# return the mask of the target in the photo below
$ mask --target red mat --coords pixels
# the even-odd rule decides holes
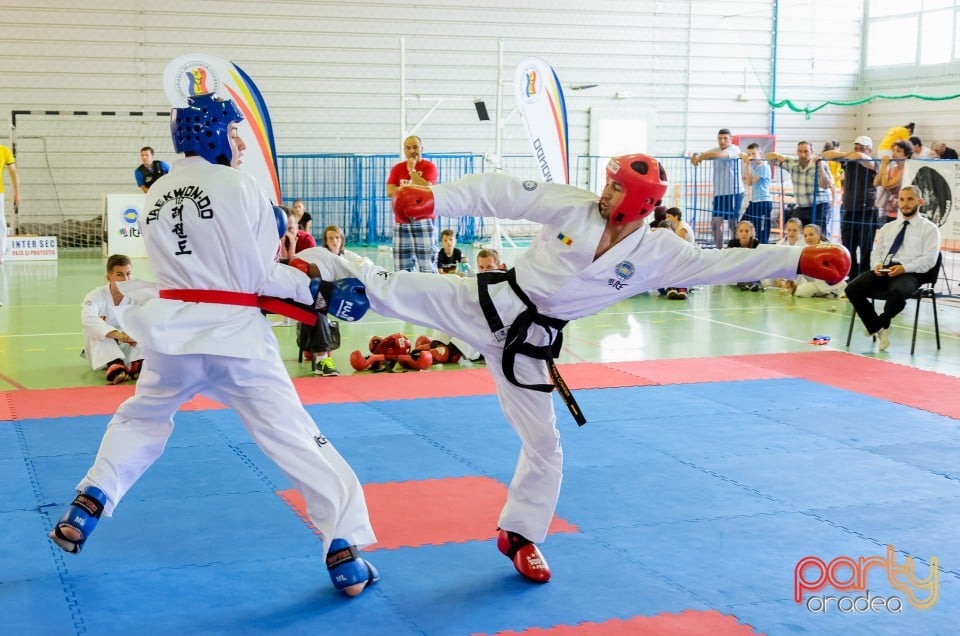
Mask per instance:
[[[507,488],[496,480],[486,477],[471,476],[467,477],[371,484],[363,486],[372,525],[376,530],[378,541],[366,551],[489,540],[496,538],[496,520],[506,499]],[[299,491],[291,489],[276,493],[303,519],[307,520],[304,502]],[[577,527],[555,516],[549,529],[548,534],[579,532]]]
[[[758,633],[752,628],[738,622],[736,618],[713,610],[700,611],[688,610],[678,614],[661,614],[650,617],[640,616],[625,620],[613,619],[599,623],[587,622],[571,626],[556,626],[548,628],[532,628],[521,631],[510,631],[498,632],[496,636],[666,636],[739,636],[754,635]]]
[[[717,357],[698,359],[674,359],[613,363],[607,365],[643,380],[640,384],[654,384],[663,385],[742,380],[775,379],[795,376],[789,372],[781,372],[762,367],[736,357]]]
[[[838,351],[824,350],[790,354],[737,356],[737,360],[772,371],[778,371],[796,377],[954,418],[960,420],[960,379],[950,376],[876,359]]]
[[[0,414],[0,421],[4,421],[90,415],[112,415],[122,402],[134,394],[135,384],[125,384],[116,386],[86,387],[34,390],[5,391],[1,403],[6,407]],[[221,409],[225,407],[219,403],[202,396],[198,396],[182,406],[182,410],[200,410]]]
[[[839,351],[820,350],[811,352],[608,363],[561,364],[560,369],[569,386],[574,389],[677,384],[688,383],[785,378],[800,378],[960,419],[960,380],[954,377]],[[458,397],[494,394],[494,383],[485,368],[437,372],[367,373],[331,378],[306,377],[293,379],[303,404],[318,404],[440,397]],[[83,415],[111,415],[122,401],[134,393],[134,385],[61,389],[3,391],[0,401],[0,421]],[[217,409],[224,406],[199,396],[184,406],[184,410]]]

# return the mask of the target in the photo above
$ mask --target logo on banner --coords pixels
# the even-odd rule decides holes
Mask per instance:
[[[222,82],[216,67],[203,59],[193,58],[181,63],[172,73],[174,80],[173,86],[179,99],[179,104],[186,105],[188,96],[199,95],[214,92],[220,95]]]
[[[537,72],[536,68],[529,68],[525,71],[526,81],[525,93],[528,99],[528,103],[532,103],[536,97],[537,91]]]
[[[132,206],[123,210],[121,216],[123,224],[117,231],[119,236],[127,238],[137,238],[141,236],[138,225],[140,211]]]

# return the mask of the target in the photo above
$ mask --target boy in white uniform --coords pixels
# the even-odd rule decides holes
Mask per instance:
[[[659,204],[667,188],[666,175],[656,159],[642,154],[611,159],[607,169],[607,184],[601,196],[569,185],[523,181],[501,174],[472,175],[455,182],[428,187],[402,186],[394,199],[395,212],[413,219],[437,214],[456,217],[464,209],[481,216],[530,220],[543,226],[529,249],[517,258],[515,267],[507,272],[489,272],[466,278],[388,271],[370,264],[355,266],[325,250],[304,250],[297,257],[314,264],[324,277],[357,276],[365,284],[372,309],[379,314],[438,329],[473,344],[484,357],[495,382],[503,414],[522,440],[522,449],[499,521],[498,547],[525,578],[542,583],[550,579],[550,568],[535,544],[544,540],[558,500],[562,471],[562,454],[550,392],[556,384],[578,422],[584,421],[552,362],[562,343],[559,332],[565,322],[597,312],[610,305],[650,289],[722,283],[773,276],[795,277],[799,270],[826,279],[843,279],[850,264],[844,248],[835,245],[789,250],[766,245],[754,250],[701,250],[671,232],[651,232],[643,220]]]
[[[81,323],[85,341],[84,355],[94,370],[105,369],[106,380],[111,384],[118,384],[138,377],[141,370],[143,355],[135,340],[121,329],[116,309],[133,304],[118,288],[117,284],[132,279],[132,263],[127,255],[115,254],[108,257],[106,267],[108,284],[98,287],[87,294],[81,308]]]
[[[155,275],[160,297],[145,295],[121,315],[122,323],[147,353],[135,395],[123,403],[108,425],[95,462],[76,488],[80,493],[49,535],[63,550],[77,554],[103,512],[109,517],[124,495],[161,454],[173,429],[173,418],[180,405],[202,392],[234,409],[255,442],[303,495],[309,520],[320,531],[330,576],[336,588],[353,597],[378,578],[376,571],[356,550],[375,541],[361,487],[355,474],[305,411],[283,364],[274,332],[260,310],[263,297],[290,298],[317,311],[346,307],[339,295],[344,289],[337,280],[332,296],[320,295],[320,280],[312,281],[299,270],[277,263],[278,223],[271,204],[252,176],[237,170],[245,145],[238,135],[236,123],[244,119],[234,103],[209,94],[189,97],[189,107],[172,110],[171,128],[175,151],[187,154],[149,188],[141,230]],[[352,309],[357,310],[366,301],[353,286]],[[337,312],[342,321],[356,319],[362,312],[352,315]],[[232,528],[212,530],[236,538]],[[120,285],[123,292],[133,294],[136,290]],[[149,524],[143,535],[149,541]]]

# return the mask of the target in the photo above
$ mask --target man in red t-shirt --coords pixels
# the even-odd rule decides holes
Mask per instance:
[[[422,219],[412,221],[395,212],[395,223],[393,237],[393,250],[395,270],[423,271],[436,273],[437,242],[434,218]],[[401,185],[416,185],[427,186],[436,184],[438,177],[438,171],[435,164],[422,158],[423,141],[417,136],[410,136],[404,140],[404,154],[407,160],[396,163],[392,168],[387,181],[386,190],[389,197],[393,198]]]

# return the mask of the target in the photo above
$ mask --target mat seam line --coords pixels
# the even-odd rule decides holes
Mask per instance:
[[[70,616],[77,634],[83,634],[87,633],[79,603],[76,589],[67,580],[68,570],[61,550],[51,542],[48,543],[48,548],[53,557]],[[44,526],[50,526],[52,522],[48,511],[43,508],[53,504],[43,504],[43,492],[36,473],[36,469],[30,457],[25,437],[20,422],[13,423],[29,479],[37,505],[36,510],[45,521]]]

